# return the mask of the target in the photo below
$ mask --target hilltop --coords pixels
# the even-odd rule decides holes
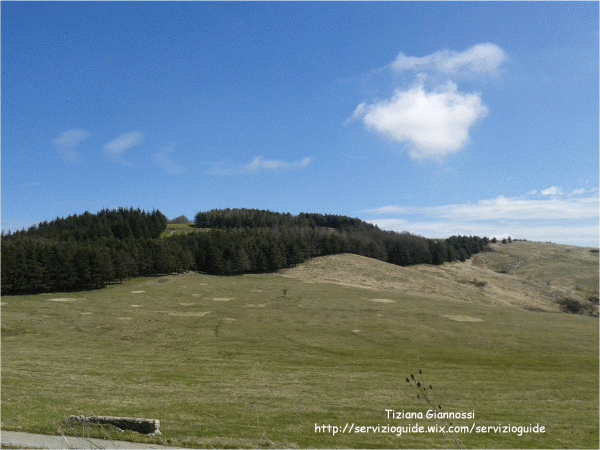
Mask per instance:
[[[167,218],[159,211],[148,212],[131,208],[120,208],[116,210],[103,210],[96,214],[86,213],[41,223],[28,229],[2,236],[2,294],[19,294],[96,289],[134,277],[164,275],[192,270],[213,275],[238,275],[248,273],[267,273],[295,266],[313,257],[344,253],[361,255],[402,266],[424,263],[437,265],[449,261],[463,261],[482,250],[489,242],[488,237],[468,236],[453,236],[444,240],[434,240],[410,234],[381,230],[376,226],[356,218],[318,213],[301,213],[297,215],[254,209],[230,209],[201,212],[196,215],[194,227],[182,224],[167,230]]]
[[[493,306],[510,306],[532,311],[567,312],[598,316],[598,254],[587,248],[532,242],[516,241],[509,244],[491,244],[482,252],[463,262],[453,262],[435,266],[422,264],[406,267],[402,267],[358,255],[340,254],[315,258],[297,267],[280,271],[282,277],[293,278],[308,282],[323,282],[372,290],[409,294],[417,297],[454,302],[468,302]]]
[[[145,212],[140,210],[120,208],[43,222],[29,230],[2,236],[2,294],[17,294],[95,289],[133,277],[165,275],[189,271],[217,275],[280,272],[281,276],[313,281],[330,282],[342,285],[410,294],[426,298],[494,305],[509,305],[536,311],[561,311],[598,316],[598,253],[589,249],[551,244],[504,240],[500,243],[475,236],[453,236],[447,239],[429,239],[408,233],[384,231],[357,218],[309,213],[294,215],[254,209],[224,209],[197,213],[194,224],[169,224],[160,211]]]

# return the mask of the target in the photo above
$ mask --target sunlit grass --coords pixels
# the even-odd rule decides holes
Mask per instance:
[[[217,448],[253,447],[350,448],[453,448],[451,437],[437,434],[336,434],[315,432],[315,424],[407,425],[416,421],[390,421],[384,409],[426,412],[427,408],[406,384],[405,376],[422,369],[449,411],[475,411],[475,420],[458,420],[456,424],[540,424],[546,426],[546,434],[518,436],[514,434],[465,434],[458,436],[466,448],[598,448],[598,323],[596,318],[414,298],[410,296],[262,275],[215,277],[190,273],[178,276],[133,280],[98,291],[2,298],[2,429],[56,434],[63,420],[71,414],[129,416],[160,419],[163,436],[155,439],[129,432],[125,438],[181,446]],[[456,321],[444,316],[481,319],[477,322]],[[104,430],[113,439],[124,439],[124,434]],[[423,419],[424,426],[437,423]]]

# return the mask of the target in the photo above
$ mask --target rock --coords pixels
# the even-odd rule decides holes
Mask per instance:
[[[121,430],[130,430],[149,435],[161,435],[160,428],[160,421],[156,419],[133,418],[127,417],[101,416],[87,416],[80,415],[76,416],[71,416],[67,419],[67,423],[74,424],[107,424],[112,425]]]

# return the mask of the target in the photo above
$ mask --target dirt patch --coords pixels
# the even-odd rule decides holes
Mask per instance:
[[[228,301],[233,300],[236,298],[212,298],[213,301]]]
[[[117,320],[133,320],[133,318],[131,317],[118,317]]]
[[[148,286],[156,284],[166,284],[171,283],[177,280],[181,280],[181,276],[173,275],[166,275],[164,276],[163,276],[152,278],[145,283],[143,284]]]
[[[210,311],[200,312],[180,312],[170,311],[167,313],[171,316],[180,317],[202,317],[210,313]]]
[[[461,322],[483,322],[483,319],[478,318],[464,315],[442,315],[442,317],[448,318],[448,319]]]
[[[249,291],[253,292],[263,292],[263,290],[259,289],[253,289]]]
[[[195,304],[196,303],[179,303],[179,305],[186,306],[191,306]]]
[[[381,298],[383,299],[368,299],[373,302],[384,303],[394,303],[397,301],[389,299],[385,299]]]
[[[247,304],[247,307],[255,308],[259,308],[264,307],[267,305],[265,304]]]
[[[143,293],[146,291],[140,290],[138,291],[130,291],[135,294],[141,293]]]
[[[141,305],[133,304],[135,305],[129,305],[133,308],[137,308],[142,306]]]

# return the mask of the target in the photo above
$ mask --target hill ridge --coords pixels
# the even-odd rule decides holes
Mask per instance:
[[[313,213],[289,214],[254,209],[214,210],[196,214],[195,229],[209,229],[202,233],[178,233],[164,235],[168,219],[157,210],[147,213],[139,209],[120,208],[116,210],[103,210],[96,214],[89,213],[41,223],[28,230],[2,236],[2,294],[20,294],[102,288],[108,284],[139,276],[155,276],[191,270],[214,275],[232,275],[273,272],[286,267],[293,267],[312,257],[350,252],[403,266],[422,263],[438,265],[446,261],[464,260],[481,251],[489,242],[488,237],[468,236],[453,236],[444,240],[434,240],[403,232],[385,231],[360,219],[343,216]]]
[[[464,262],[453,262],[435,266],[424,264],[402,267],[358,255],[342,254],[314,258],[294,268],[284,269],[277,273],[283,277],[299,279],[308,282],[323,282],[415,297],[482,304],[492,306],[510,306],[532,311],[565,312],[564,300],[569,299],[579,306],[577,313],[598,316],[597,289],[598,257],[585,248],[526,242],[514,242],[508,245],[490,244],[490,251],[483,252]],[[507,255],[516,259],[525,251],[535,255],[532,263],[522,262],[509,273],[503,273]],[[553,284],[539,278],[541,273],[548,273],[550,264],[561,264],[561,276]],[[551,257],[558,250],[562,254],[570,254],[571,258],[553,262]],[[532,277],[536,270],[531,264],[541,264],[537,271],[537,278]],[[545,259],[546,263],[538,262]]]

